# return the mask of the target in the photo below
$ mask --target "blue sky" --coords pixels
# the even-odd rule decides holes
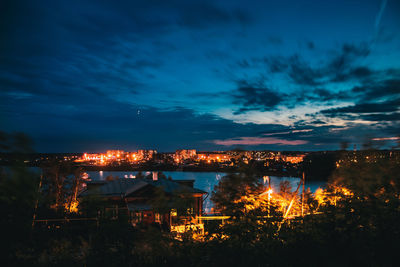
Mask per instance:
[[[288,150],[317,150],[336,149],[345,141],[359,146],[369,138],[382,147],[395,146],[400,131],[400,3],[393,0],[379,1],[99,1],[3,1],[0,5],[0,120],[1,130],[9,132],[21,131],[31,136],[38,152],[68,152],[101,151],[114,148],[129,150],[144,148],[171,151],[181,148],[194,148],[200,150],[225,150],[234,148]]]

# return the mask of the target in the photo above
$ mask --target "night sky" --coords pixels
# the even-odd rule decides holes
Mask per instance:
[[[286,0],[274,1],[164,1],[87,1],[0,1],[0,129],[9,132],[24,132],[32,138],[37,152],[98,152],[110,149],[123,149],[129,151],[154,148],[160,151],[172,151],[183,148],[192,148],[200,150],[257,149],[288,150],[325,150],[338,149],[341,142],[346,141],[358,148],[370,138],[383,147],[395,146],[400,131],[400,0],[372,1],[317,0],[313,1]]]

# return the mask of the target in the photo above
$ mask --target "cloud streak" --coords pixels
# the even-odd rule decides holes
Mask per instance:
[[[241,138],[237,138],[222,140],[214,140],[213,143],[220,145],[226,146],[243,145],[255,146],[258,145],[288,145],[292,146],[301,145],[307,144],[308,142],[304,140],[289,140],[270,137],[239,137]]]
[[[375,29],[378,30],[380,25],[381,20],[387,4],[387,0],[383,0],[381,4],[380,9],[376,17],[375,22]]]
[[[400,140],[400,137],[385,137],[381,138],[374,138],[371,140],[376,141],[384,141],[391,140],[389,141],[396,140]]]

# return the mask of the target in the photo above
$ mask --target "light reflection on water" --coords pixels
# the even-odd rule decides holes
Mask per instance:
[[[208,192],[209,196],[205,199],[204,208],[206,212],[210,212],[212,205],[210,198],[211,193],[222,177],[226,175],[226,173],[212,172],[190,172],[168,171],[163,172],[163,174],[175,180],[195,180],[194,187],[202,190]],[[105,180],[106,176],[112,175],[113,177],[117,177],[122,178],[135,176],[138,172],[127,171],[123,172],[117,171],[88,171],[90,178],[94,180]],[[300,182],[300,178],[292,177],[282,177],[270,176],[271,186],[275,192],[279,191],[279,186],[282,181],[288,181],[294,191],[297,187],[298,183]],[[313,193],[316,189],[325,185],[325,182],[319,181],[306,182],[306,188],[310,188]],[[144,172],[145,176],[151,173],[149,172]]]

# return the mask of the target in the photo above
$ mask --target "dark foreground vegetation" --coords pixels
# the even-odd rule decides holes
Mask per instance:
[[[96,201],[87,200],[80,203],[78,214],[71,214],[62,209],[57,209],[57,201],[52,194],[43,195],[38,192],[39,178],[30,172],[20,163],[7,170],[3,169],[0,178],[0,209],[3,213],[0,218],[1,240],[1,266],[245,266],[397,266],[400,235],[400,165],[397,160],[383,159],[343,159],[329,181],[333,188],[344,187],[352,194],[341,193],[324,195],[328,200],[321,203],[314,197],[305,198],[309,213],[303,217],[285,219],[278,204],[271,202],[263,202],[256,199],[262,189],[256,174],[250,169],[240,174],[226,176],[215,189],[212,198],[221,213],[231,217],[222,224],[216,221],[207,223],[205,236],[198,236],[187,233],[177,239],[170,234],[155,227],[133,228],[123,216],[115,220],[100,218],[93,220],[71,221],[67,220],[55,223],[38,223],[31,227],[35,210],[55,218],[97,218]],[[26,143],[16,137],[9,149],[21,150],[26,149]]]

